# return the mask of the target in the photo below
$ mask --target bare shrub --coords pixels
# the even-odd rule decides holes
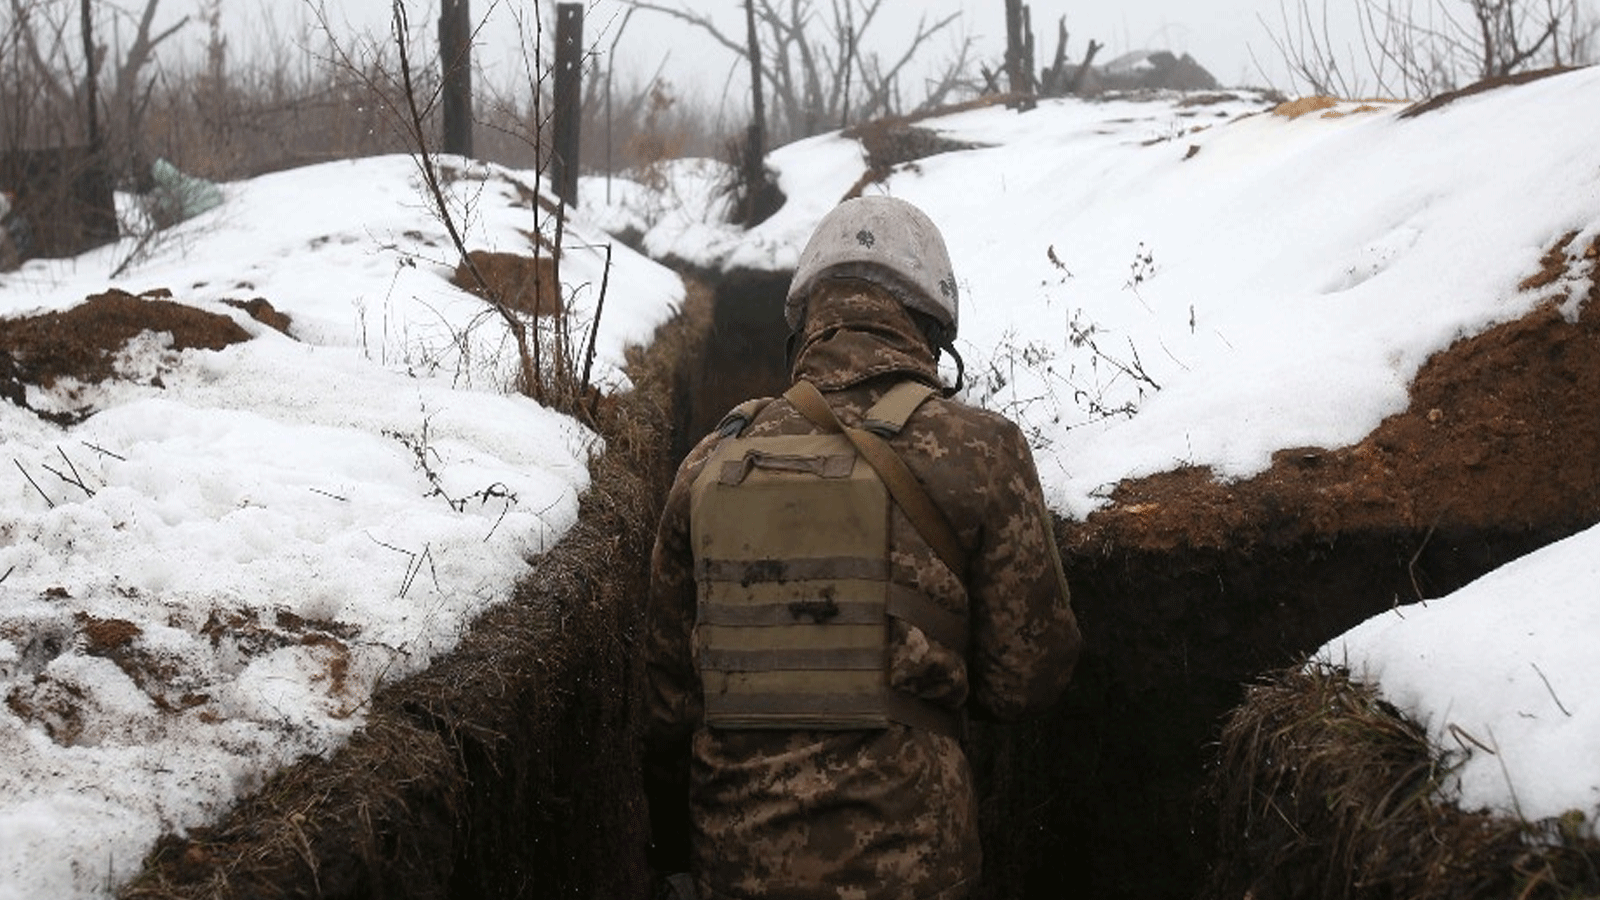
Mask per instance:
[[[1430,98],[1480,81],[1503,78],[1536,69],[1587,64],[1592,60],[1599,22],[1580,0],[1359,0],[1355,5],[1357,43],[1340,46],[1331,26],[1328,0],[1300,0],[1293,10],[1280,0],[1278,23],[1262,21],[1278,54],[1288,67],[1293,86],[1315,94],[1354,97],[1382,94]]]
[[[480,268],[481,253],[474,253],[466,244],[459,222],[472,215],[471,207],[461,208],[447,194],[447,184],[468,175],[454,159],[436,155],[440,93],[436,73],[419,75],[411,60],[411,32],[405,0],[392,0],[394,42],[388,47],[367,46],[354,51],[338,50],[346,69],[360,77],[377,105],[391,114],[393,127],[402,136],[419,169],[432,213],[445,229],[459,260],[458,278],[486,301],[514,343],[519,371],[515,388],[545,405],[593,421],[599,396],[590,384],[597,330],[608,286],[602,279],[594,318],[583,329],[574,320],[569,307],[562,304],[560,266],[564,249],[565,210],[532,189],[525,190],[535,247],[549,249],[548,263],[531,266],[531,280],[517,279],[509,295],[500,280]],[[539,4],[535,1],[531,20],[533,31],[523,37],[531,51],[528,79],[534,112],[522,134],[534,154],[536,175],[542,174],[547,159],[545,88],[552,68],[546,66]],[[532,312],[521,309],[520,294],[534,299]],[[385,53],[393,48],[396,67],[388,68]],[[609,246],[605,270],[609,274]]]
[[[624,169],[644,169],[672,159],[714,155],[717,149],[716,126],[704,109],[685,102],[676,92],[672,82],[657,78],[645,86],[635,86],[625,93],[627,99],[618,115],[598,116],[608,123],[605,127],[616,132],[614,136],[619,153],[614,161],[608,158],[600,168],[610,171],[614,163]],[[587,126],[598,117],[592,112],[584,118]],[[593,148],[604,145],[591,141],[586,147]]]
[[[753,0],[760,46],[762,78],[771,91],[775,140],[792,140],[845,126],[874,116],[912,113],[943,104],[960,85],[972,46],[971,39],[962,39],[954,57],[923,85],[922,97],[909,111],[904,107],[902,75],[934,37],[951,29],[959,19],[959,13],[930,21],[925,15],[905,39],[903,51],[891,58],[860,50],[862,41],[883,9],[885,0],[852,0],[830,3],[824,12],[811,0]],[[663,14],[692,25],[741,58],[747,57],[747,44],[740,34],[726,33],[710,15],[687,6],[630,0],[631,7]]]

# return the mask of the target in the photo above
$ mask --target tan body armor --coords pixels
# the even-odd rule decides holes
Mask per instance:
[[[696,630],[696,652],[709,727],[733,729],[874,729],[896,722],[952,734],[959,731],[957,713],[888,687],[888,617],[899,617],[964,651],[965,623],[913,590],[890,583],[889,549],[890,496],[883,480],[843,433],[742,437],[742,422],[726,432],[693,486],[690,521],[699,595]],[[894,389],[866,414],[867,425],[880,436],[897,432],[931,390],[909,382]]]

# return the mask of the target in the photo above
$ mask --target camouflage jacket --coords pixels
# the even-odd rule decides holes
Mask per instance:
[[[646,646],[649,681],[647,742],[657,751],[688,741],[692,867],[702,898],[958,898],[974,887],[981,860],[972,774],[962,748],[953,738],[896,724],[879,731],[710,730],[702,722],[702,696],[692,652],[697,598],[689,519],[691,486],[719,437],[713,433],[683,461],[667,501],[653,554]],[[903,621],[891,618],[889,676],[892,685],[949,708],[1003,721],[1055,702],[1069,680],[1082,641],[1068,599],[1031,453],[1019,429],[1003,417],[934,395],[918,409],[892,444],[950,520],[968,557],[965,584],[945,566],[898,508],[890,523],[891,578],[969,620],[970,646],[964,658]],[[852,425],[889,387],[908,378],[938,384],[935,360],[899,302],[863,284],[850,292],[831,288],[814,300],[792,374],[816,384],[842,421]],[[809,433],[816,429],[781,397],[766,406],[743,433],[750,435]],[[674,802],[653,795],[653,807]]]

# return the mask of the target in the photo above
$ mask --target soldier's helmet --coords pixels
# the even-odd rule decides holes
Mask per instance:
[[[958,290],[942,234],[924,212],[906,201],[888,197],[874,196],[846,200],[824,216],[803,250],[786,299],[785,316],[791,329],[797,329],[804,317],[806,300],[820,281],[833,276],[863,279],[885,288],[911,310],[925,314],[939,324],[945,341],[954,339],[958,325]]]

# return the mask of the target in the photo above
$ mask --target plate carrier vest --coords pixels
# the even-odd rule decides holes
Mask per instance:
[[[743,404],[724,420],[720,441],[691,488],[691,534],[698,594],[695,650],[704,692],[706,725],[726,729],[882,729],[892,721],[957,737],[961,731],[960,713],[888,687],[888,617],[902,618],[960,654],[965,652],[967,622],[912,589],[891,583],[889,549],[890,496],[884,481],[843,433],[743,437],[742,432],[768,400]],[[883,438],[896,434],[933,389],[909,381],[896,386],[865,414],[862,427]]]

